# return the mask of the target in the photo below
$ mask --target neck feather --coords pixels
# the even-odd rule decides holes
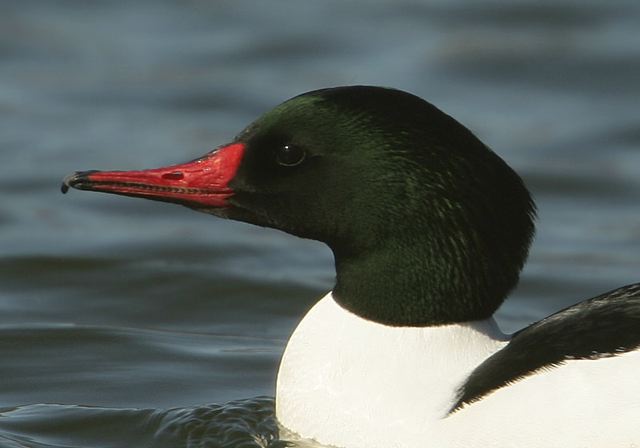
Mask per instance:
[[[502,303],[510,289],[517,281],[519,265],[503,271],[496,270],[493,263],[469,246],[462,246],[453,241],[414,238],[411,242],[395,239],[357,256],[334,250],[337,279],[333,297],[341,306],[359,316],[372,321],[393,326],[432,326],[488,319]]]

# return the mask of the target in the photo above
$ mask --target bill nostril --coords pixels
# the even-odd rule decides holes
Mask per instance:
[[[183,173],[178,171],[179,172],[174,172],[166,173],[162,175],[162,178],[168,180],[181,180],[184,178],[184,174]]]

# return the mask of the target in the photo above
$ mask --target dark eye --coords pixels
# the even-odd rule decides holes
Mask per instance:
[[[298,165],[303,162],[306,156],[305,150],[295,145],[288,144],[280,147],[276,154],[276,159],[278,164],[282,166],[292,167]]]

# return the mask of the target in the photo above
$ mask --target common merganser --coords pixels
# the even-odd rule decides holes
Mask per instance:
[[[305,438],[344,448],[514,448],[591,448],[640,446],[640,284],[624,287],[572,306],[507,337],[499,330],[492,317],[517,282],[534,233],[535,206],[523,182],[509,166],[462,125],[426,101],[403,91],[379,87],[351,86],[311,91],[286,101],[251,124],[232,141],[189,163],[141,171],[81,171],[64,178],[63,193],[70,187],[176,203],[205,213],[268,227],[326,243],[335,255],[336,286],[307,313],[288,342],[277,377],[276,415],[283,426]]]

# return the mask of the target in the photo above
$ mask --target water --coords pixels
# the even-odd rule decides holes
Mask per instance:
[[[228,140],[261,113],[292,95],[323,86],[360,83],[394,86],[422,95],[466,124],[523,175],[539,205],[538,235],[520,286],[498,315],[501,326],[509,332],[574,302],[640,279],[640,81],[640,5],[635,1],[532,1],[479,3],[468,0],[422,2],[403,0],[301,2],[285,1],[104,1],[3,0],[0,4],[0,352],[0,447],[275,447],[292,435],[278,431],[269,397],[274,395],[275,372],[286,340],[302,314],[333,282],[331,254],[321,245],[264,229],[219,220],[174,206],[95,194],[58,194],[61,177],[77,169],[136,169],[189,160]]]

